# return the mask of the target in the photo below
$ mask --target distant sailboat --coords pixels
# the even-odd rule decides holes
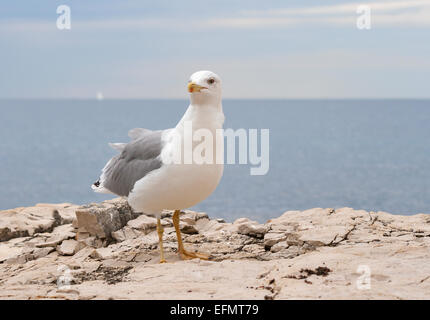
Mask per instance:
[[[102,92],[97,92],[96,97],[97,100],[100,101],[104,100],[104,97]]]

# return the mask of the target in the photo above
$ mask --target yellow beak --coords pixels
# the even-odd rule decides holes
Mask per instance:
[[[188,83],[188,91],[191,93],[195,92],[199,92],[203,89],[207,89],[208,88],[199,85],[193,82],[189,82],[191,83]]]

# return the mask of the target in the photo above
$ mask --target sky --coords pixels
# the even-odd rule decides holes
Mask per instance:
[[[397,1],[393,0],[364,2],[350,1],[223,0],[209,1],[79,0],[29,0],[25,1],[2,1],[0,5],[0,99],[66,98],[81,99],[95,99],[99,92],[107,99],[154,99],[187,98],[186,83],[192,73],[199,70],[212,70],[223,79],[224,97],[241,99],[398,98],[430,98],[430,0]],[[68,5],[71,11],[71,30],[57,29],[58,5]],[[364,12],[356,13],[359,5],[367,5],[371,13],[371,29],[357,28],[357,20]]]

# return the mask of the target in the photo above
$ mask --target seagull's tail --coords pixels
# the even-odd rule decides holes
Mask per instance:
[[[91,187],[95,192],[100,193],[108,193],[108,194],[112,193],[112,192],[105,188],[100,181],[100,179],[99,179],[91,185]]]

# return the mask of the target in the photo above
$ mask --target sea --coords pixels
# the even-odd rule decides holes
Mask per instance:
[[[303,210],[317,207],[328,208],[348,207],[407,215],[430,212],[430,100],[226,100],[222,103],[226,117],[225,128],[238,129],[269,129],[269,171],[264,175],[250,175],[251,164],[227,164],[220,185],[210,197],[191,209],[206,212],[212,217],[233,221],[240,217],[246,217],[262,222],[280,215],[287,210]],[[188,101],[182,100],[0,100],[0,210],[43,203],[59,203],[68,202],[79,204],[104,201],[115,196],[94,193],[90,186],[97,180],[104,165],[117,152],[108,147],[108,142],[128,142],[128,129],[139,127],[157,129],[174,127],[188,106]]]

